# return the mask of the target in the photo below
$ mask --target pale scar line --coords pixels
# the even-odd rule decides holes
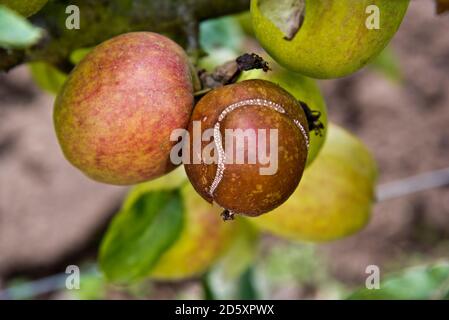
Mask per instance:
[[[286,114],[285,109],[281,105],[271,101],[263,99],[248,99],[232,104],[225,108],[219,116],[217,123],[214,126],[214,139],[215,145],[218,155],[218,162],[216,174],[214,179],[209,190],[209,195],[214,199],[214,193],[217,188],[222,180],[225,169],[226,154],[223,148],[222,139],[220,129],[220,125],[221,123],[227,115],[236,109],[246,106],[261,106],[270,108],[282,114]],[[305,140],[308,150],[309,148],[309,138],[307,132],[303,126],[298,119],[293,119],[293,121],[300,130]],[[231,215],[235,213],[230,212]]]

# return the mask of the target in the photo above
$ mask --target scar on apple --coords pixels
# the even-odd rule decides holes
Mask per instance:
[[[259,8],[262,13],[284,34],[284,39],[291,41],[301,28],[305,19],[305,15],[306,5],[305,0],[259,0]]]

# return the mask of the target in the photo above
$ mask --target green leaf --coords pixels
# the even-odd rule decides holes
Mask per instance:
[[[389,48],[387,48],[373,60],[371,64],[371,68],[381,73],[388,78],[396,82],[400,82],[402,79],[402,73],[399,61],[394,51]]]
[[[254,269],[251,267],[244,272],[240,278],[239,285],[239,290],[238,299],[245,300],[256,300],[260,299],[259,294],[257,291],[255,284],[254,277]]]
[[[106,299],[107,291],[107,285],[105,281],[103,276],[96,271],[94,272],[83,272],[82,278],[82,282],[78,290],[71,290],[68,292],[73,299],[80,300],[97,300]]]
[[[75,65],[79,63],[85,56],[93,50],[93,48],[82,48],[74,50],[72,53],[71,53],[69,58],[70,62],[74,64]]]
[[[216,295],[215,297],[214,291],[212,287],[212,285],[210,281],[210,277],[208,273],[205,273],[201,278],[201,282],[203,293],[203,299],[206,300],[217,300]]]
[[[306,5],[306,0],[259,0],[259,8],[262,14],[266,17],[285,35],[285,39],[291,40],[296,35],[303,23],[305,16]]]
[[[34,62],[29,64],[29,66],[33,79],[40,88],[53,94],[57,94],[60,90],[67,79],[67,75],[51,65],[47,63],[43,62]]]
[[[184,208],[179,188],[173,190],[156,190],[140,194],[132,203],[128,202],[113,220],[103,240],[100,250],[100,266],[109,281],[121,283],[131,283],[146,277],[160,257],[177,239],[182,229]],[[134,197],[132,191],[129,197]]]
[[[357,299],[361,300],[370,299],[393,299],[397,300],[402,299],[412,300],[423,299],[448,299],[449,287],[449,263],[446,262],[437,264],[406,269],[390,276],[380,283],[380,289],[374,289],[370,290],[365,288],[360,289],[349,296],[348,299]]]
[[[0,46],[6,49],[21,48],[27,48],[37,43],[42,34],[41,30],[35,27],[24,18],[14,11],[0,4]]]
[[[214,50],[226,48],[238,52],[241,50],[241,45],[244,38],[244,33],[238,21],[235,17],[225,17],[221,18],[208,20],[200,24],[200,40],[201,48],[211,55],[214,51]]]

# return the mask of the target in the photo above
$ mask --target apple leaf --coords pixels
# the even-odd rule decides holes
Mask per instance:
[[[93,50],[93,48],[80,48],[75,50],[70,54],[69,61],[75,65],[85,58],[85,56]]]
[[[14,11],[0,4],[0,47],[7,49],[13,49],[26,48],[36,44],[41,37],[42,33],[40,28],[35,27],[24,18]]]
[[[259,300],[260,298],[260,294],[255,283],[254,267],[250,266],[241,276],[239,280],[239,285],[238,296],[237,298],[241,300]]]
[[[449,299],[449,263],[445,262],[432,265],[409,268],[387,277],[384,281],[381,281],[379,289],[369,289],[363,288],[350,295],[348,299],[364,300],[367,299],[392,299],[396,300],[403,299],[411,300],[434,299]]]
[[[442,14],[448,11],[449,11],[449,0],[436,0],[437,8],[437,14]]]
[[[401,82],[402,78],[402,72],[399,60],[395,53],[391,48],[388,47],[382,51],[372,62],[370,66],[373,69],[381,73],[388,78],[394,82]]]
[[[206,20],[200,24],[200,44],[202,49],[209,54],[213,53],[215,50],[225,48],[238,52],[240,50],[244,36],[244,34],[235,17],[221,17],[221,18]]]
[[[36,84],[42,89],[53,94],[57,94],[67,79],[67,75],[51,65],[45,62],[33,62],[29,64],[32,77]]]
[[[176,241],[180,234],[183,226],[184,207],[179,188],[170,190],[154,190],[144,193],[139,193],[138,197],[134,196],[132,191],[128,198],[132,198],[133,202],[125,201],[124,207],[114,218],[101,244],[99,261],[101,269],[109,281],[121,283],[130,283],[141,279],[148,275],[162,254]]]
[[[288,40],[293,39],[303,24],[305,17],[305,8],[306,10],[305,0],[259,0],[259,7],[262,14],[270,20],[278,28],[282,31],[285,36],[284,38]]]

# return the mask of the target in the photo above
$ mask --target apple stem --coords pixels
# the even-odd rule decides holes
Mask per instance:
[[[206,93],[210,90],[237,82],[242,72],[258,69],[262,69],[265,73],[271,70],[268,63],[261,57],[254,53],[246,53],[233,60],[225,63],[219,66],[212,72],[207,72],[205,69],[199,70],[198,75],[202,84],[202,89],[195,94],[196,97],[201,96],[201,91]]]

